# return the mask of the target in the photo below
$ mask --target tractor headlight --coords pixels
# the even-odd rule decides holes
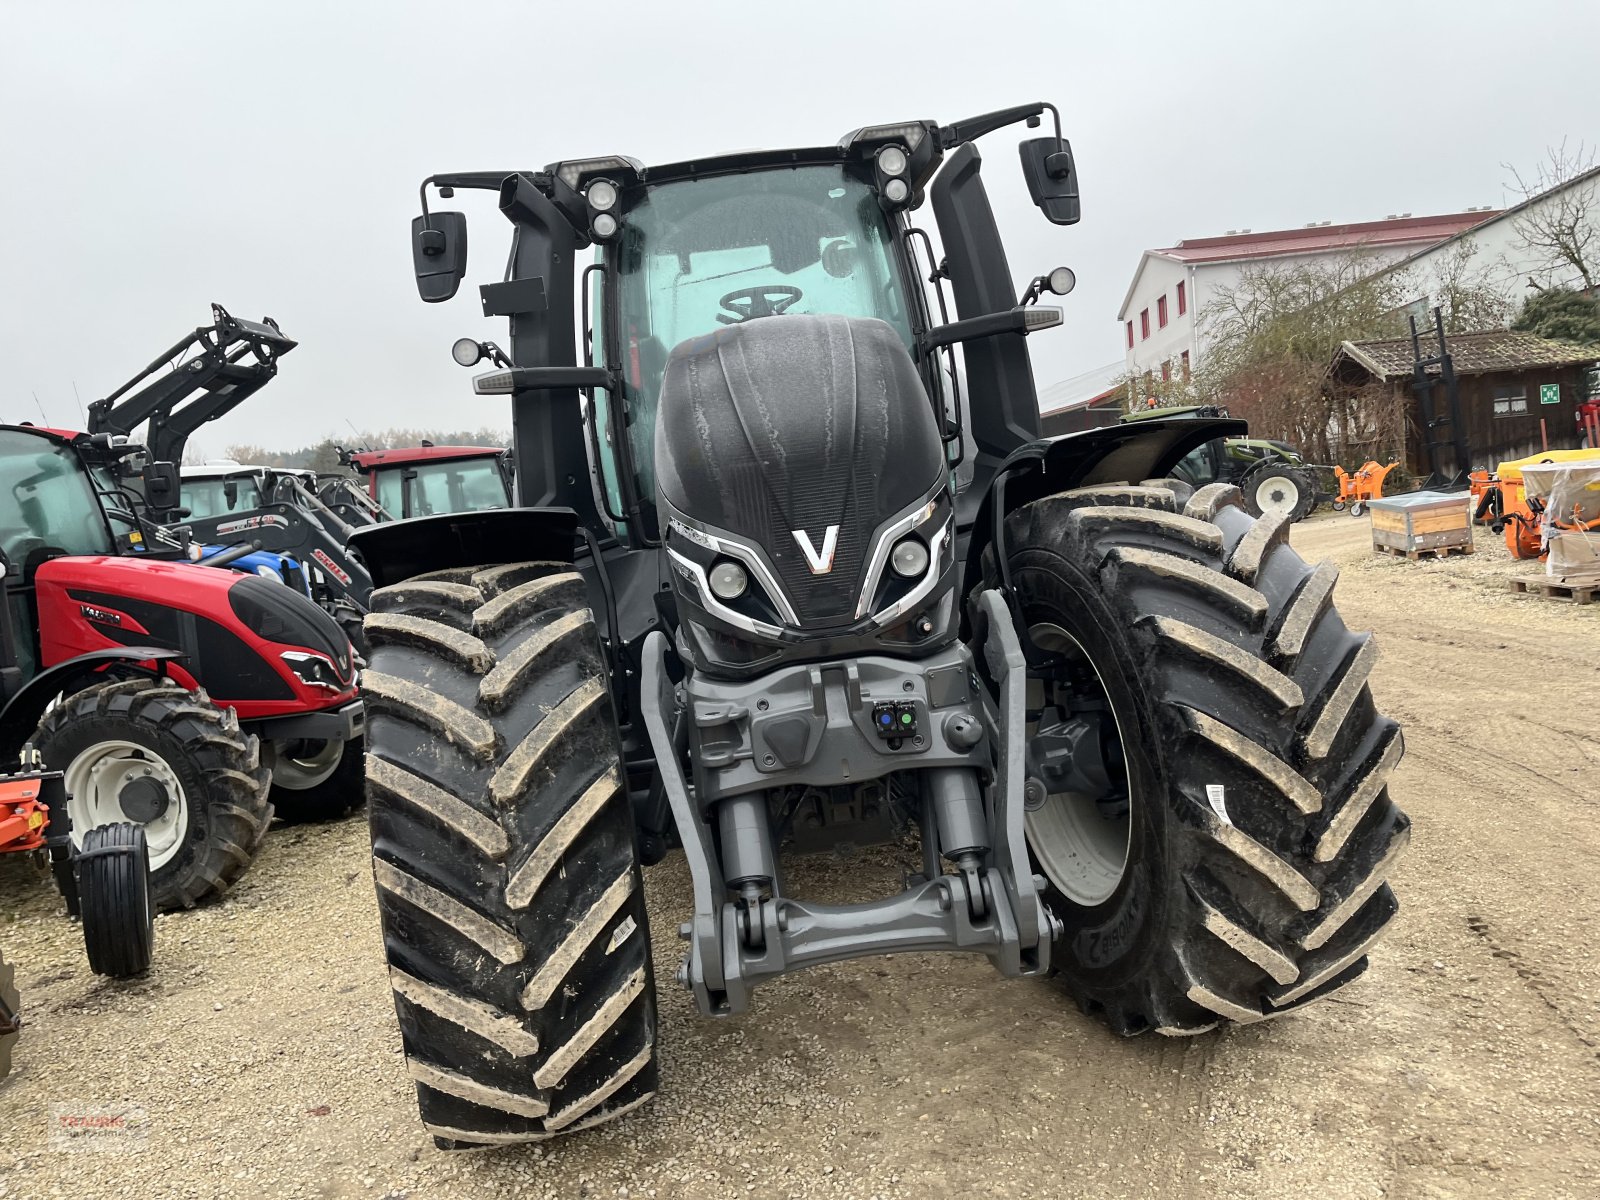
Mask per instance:
[[[924,575],[927,570],[930,560],[928,548],[921,539],[913,536],[903,539],[895,545],[890,556],[890,565],[895,574],[905,578],[918,578]]]
[[[877,154],[876,162],[879,169],[887,176],[899,176],[905,173],[908,166],[908,159],[904,150],[899,146],[891,144],[883,147]]]
[[[260,576],[279,583],[284,582],[281,574],[271,566],[263,564],[256,567],[255,573]]]
[[[735,562],[724,560],[715,564],[708,574],[708,584],[713,594],[724,601],[730,601],[736,599],[745,593],[749,584],[748,574],[743,566]]]
[[[602,179],[594,182],[589,186],[585,194],[589,206],[597,212],[605,212],[614,207],[617,202],[618,194],[616,187],[608,181]]]
[[[335,692],[344,691],[344,685],[340,680],[334,664],[324,656],[300,651],[284,651],[280,656],[299,679],[308,686],[326,689]]]
[[[591,230],[596,237],[602,240],[611,238],[617,232],[618,224],[616,217],[607,212],[600,212],[593,219],[591,223]]]
[[[909,195],[909,186],[903,178],[890,178],[883,188],[883,194],[891,203],[898,204],[905,202]]]

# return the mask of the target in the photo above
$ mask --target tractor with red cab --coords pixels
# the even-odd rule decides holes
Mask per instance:
[[[366,477],[371,498],[394,519],[462,512],[512,508],[513,476],[510,457],[504,448],[487,446],[439,446],[425,442],[419,446],[382,450],[347,451],[344,456],[348,464]]]

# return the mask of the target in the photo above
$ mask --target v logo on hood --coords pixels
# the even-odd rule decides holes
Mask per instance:
[[[814,574],[825,574],[831,572],[835,555],[840,526],[836,524],[826,528],[820,553],[814,548],[807,530],[792,530],[792,534],[805,556],[810,571]]]

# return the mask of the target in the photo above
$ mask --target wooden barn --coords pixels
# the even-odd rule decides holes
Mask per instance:
[[[1329,381],[1336,388],[1357,392],[1376,387],[1390,388],[1406,414],[1405,466],[1414,476],[1446,479],[1480,467],[1494,468],[1500,461],[1520,458],[1542,449],[1576,448],[1584,443],[1578,409],[1588,399],[1587,370],[1600,356],[1597,348],[1540,338],[1532,334],[1499,330],[1449,336],[1447,348],[1457,383],[1459,426],[1453,416],[1439,365],[1430,366],[1428,395],[1418,396],[1414,387],[1414,350],[1409,338],[1344,343],[1334,358]],[[1425,338],[1422,353],[1437,353],[1437,344]]]

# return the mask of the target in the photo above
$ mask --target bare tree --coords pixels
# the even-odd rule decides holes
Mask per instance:
[[[1505,328],[1511,316],[1511,304],[1491,281],[1487,270],[1475,263],[1479,248],[1473,239],[1465,238],[1454,244],[1442,254],[1434,269],[1432,293],[1433,302],[1442,307],[1447,334],[1478,332]]]
[[[1502,164],[1512,175],[1511,189],[1526,201],[1534,201],[1512,218],[1515,233],[1539,261],[1534,270],[1544,278],[1529,278],[1533,286],[1541,289],[1581,280],[1584,290],[1593,290],[1600,275],[1600,173],[1595,172],[1595,152],[1581,143],[1571,152],[1564,139],[1561,145],[1547,149],[1547,157],[1526,176],[1510,164]]]

